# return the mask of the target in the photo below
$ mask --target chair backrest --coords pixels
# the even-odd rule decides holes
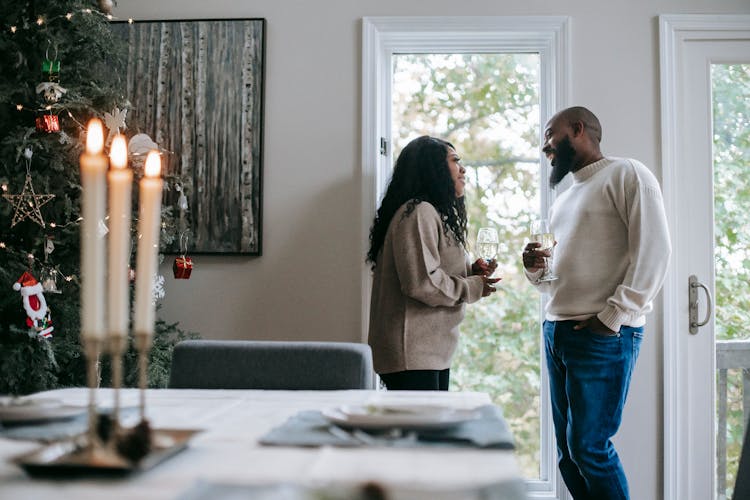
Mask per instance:
[[[331,390],[344,389],[374,389],[374,379],[371,348],[366,344],[337,342],[275,341],[217,340],[187,340],[177,344],[174,350],[169,383],[169,388],[223,389]]]

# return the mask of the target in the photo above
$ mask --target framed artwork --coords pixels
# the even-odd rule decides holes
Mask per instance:
[[[262,227],[262,170],[265,19],[240,19],[234,20],[140,21],[130,23],[113,23],[112,28],[127,41],[126,92],[131,105],[127,115],[129,135],[144,134],[156,143],[163,152],[162,161],[165,176],[178,179],[164,195],[164,206],[172,207],[177,233],[172,246],[161,250],[167,253],[230,254],[261,255]]]

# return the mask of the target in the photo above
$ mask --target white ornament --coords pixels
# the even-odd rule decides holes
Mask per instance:
[[[137,156],[146,155],[150,151],[159,149],[158,145],[145,133],[140,133],[131,138],[128,144],[128,154]]]
[[[52,103],[56,103],[68,90],[62,87],[58,83],[54,82],[44,82],[37,85],[36,89],[36,93],[42,94],[47,102]]]
[[[108,144],[113,136],[120,132],[120,129],[128,129],[125,122],[127,114],[127,109],[120,110],[119,108],[115,107],[111,113],[105,111],[104,119],[104,123],[109,132],[105,142]]]
[[[188,201],[183,188],[179,183],[175,185],[175,190],[180,193],[178,200],[178,206],[181,211],[187,211],[188,207]]]
[[[103,220],[100,220],[97,226],[97,230],[96,233],[99,238],[103,238],[108,234],[109,230],[107,226],[104,222]]]
[[[107,14],[111,14],[114,5],[112,0],[99,0],[98,3],[100,9],[103,13]]]
[[[152,292],[152,300],[154,304],[165,297],[165,290],[164,286],[165,282],[165,279],[163,275],[154,276]]]

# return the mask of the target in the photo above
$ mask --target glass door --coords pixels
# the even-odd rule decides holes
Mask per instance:
[[[750,414],[750,328],[750,269],[750,64],[713,63],[710,68],[713,143],[714,239],[716,311],[715,317],[716,385],[716,448],[717,499],[731,498],[746,424]]]

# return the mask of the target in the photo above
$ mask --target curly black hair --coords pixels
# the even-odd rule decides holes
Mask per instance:
[[[377,211],[370,233],[370,245],[366,261],[372,263],[372,269],[376,267],[376,259],[383,245],[388,227],[395,213],[403,204],[408,203],[404,217],[408,216],[420,202],[430,202],[442,217],[445,234],[452,236],[460,245],[465,246],[467,219],[463,197],[457,197],[454,183],[449,170],[447,159],[448,148],[454,148],[452,144],[446,141],[428,136],[422,136],[411,141],[401,152],[395,164],[393,173],[380,207]]]

